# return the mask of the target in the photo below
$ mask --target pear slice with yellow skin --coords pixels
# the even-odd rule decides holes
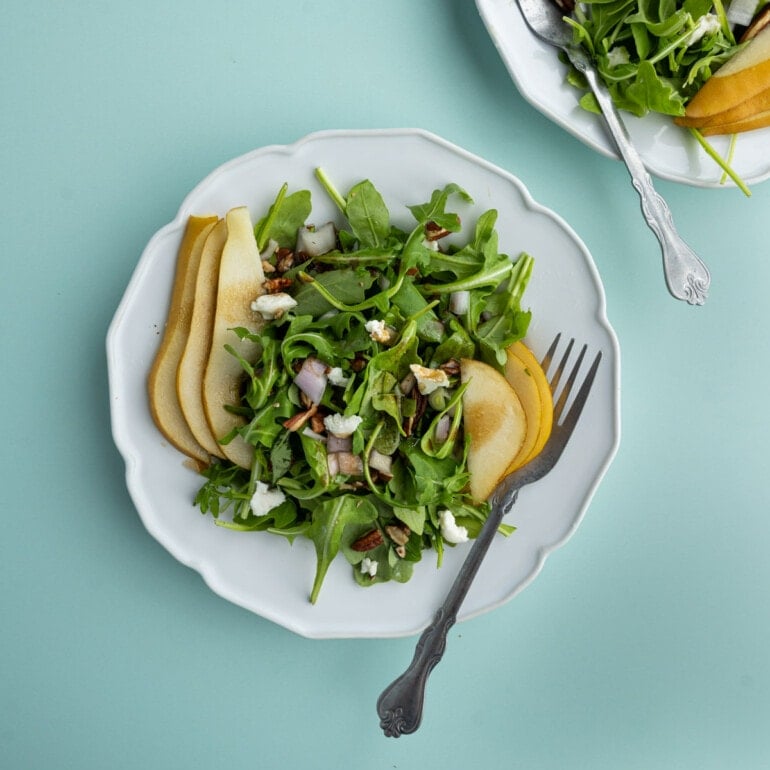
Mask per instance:
[[[710,124],[699,129],[702,135],[706,136],[717,135],[736,134],[768,127],[770,124],[770,108],[739,120],[722,123]]]
[[[527,419],[520,399],[503,374],[487,364],[473,359],[462,359],[461,364],[461,382],[468,383],[462,397],[464,431],[470,440],[467,459],[467,465],[470,475],[469,492],[475,501],[486,500],[503,477],[522,447],[527,431]]]
[[[521,340],[509,347],[507,352],[509,363],[511,358],[518,359],[519,363],[514,368],[518,369],[522,367],[534,383],[538,392],[539,408],[537,431],[537,436],[528,454],[517,459],[516,468],[529,462],[541,452],[550,437],[553,425],[553,397],[546,373],[530,348]],[[523,400],[522,393],[519,397]],[[505,375],[508,376],[508,368]],[[515,468],[511,467],[509,472]]]
[[[684,118],[675,120],[678,124],[698,128],[707,125],[721,125],[735,122],[736,118],[713,121],[713,117],[730,110],[736,110],[745,113],[745,109],[750,104],[752,113],[765,112],[768,108],[762,106],[763,94],[770,82],[770,25],[761,29],[748,43],[714,73],[702,86],[687,104]],[[747,119],[748,115],[744,114],[739,120]]]
[[[251,303],[263,292],[264,276],[262,264],[249,212],[246,207],[238,207],[226,212],[227,237],[222,252],[217,289],[216,308],[212,330],[211,347],[203,379],[203,404],[211,431],[219,442],[245,423],[242,417],[229,411],[226,406],[238,407],[241,402],[241,390],[245,373],[239,360],[227,347],[248,363],[255,363],[261,353],[261,346],[252,340],[240,339],[232,330],[237,327],[243,327],[255,334],[264,324],[263,317],[251,309]],[[221,444],[222,451],[230,461],[244,468],[251,468],[255,450],[238,434],[229,441]]]
[[[148,391],[151,414],[158,428],[172,445],[202,466],[208,465],[210,457],[206,448],[200,444],[191,430],[182,410],[177,393],[176,380],[178,365],[189,337],[194,299],[196,278],[204,246],[209,233],[217,221],[217,216],[189,216],[178,253],[169,310],[163,337],[148,377]]]
[[[761,114],[770,110],[770,83],[768,88],[732,107],[705,117],[690,117],[686,115],[675,119],[676,124],[681,126],[698,128],[703,134],[707,128],[711,129],[711,133],[717,133],[719,128],[724,125],[734,124],[752,119]]]
[[[191,431],[197,440],[210,455],[224,459],[222,448],[211,431],[203,404],[203,380],[210,351],[215,312],[219,269],[227,232],[225,220],[220,218],[209,233],[204,244],[197,272],[189,335],[177,369],[176,388],[181,409]]]
[[[506,379],[518,396],[527,419],[527,430],[524,440],[520,449],[506,472],[510,472],[523,465],[534,449],[539,434],[541,419],[541,397],[539,389],[531,370],[522,359],[509,349],[507,354],[504,374]]]

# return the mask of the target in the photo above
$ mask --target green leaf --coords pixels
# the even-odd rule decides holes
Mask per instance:
[[[355,305],[360,303],[364,300],[367,291],[373,284],[375,277],[369,271],[362,268],[354,269],[347,268],[331,270],[314,275],[314,282],[318,284],[327,292],[332,295],[341,303],[347,305]],[[294,309],[295,315],[309,315],[315,318],[333,309],[332,304],[310,283],[300,283],[293,295],[298,304]]]
[[[309,190],[301,190],[286,196],[285,192],[287,187],[285,184],[266,216],[255,225],[255,232],[259,250],[263,252],[270,238],[274,240],[282,247],[291,248],[296,244],[297,230],[304,225],[312,209],[311,196]]]
[[[389,212],[380,194],[369,180],[364,180],[350,189],[346,201],[346,215],[352,232],[362,247],[370,247],[377,248],[381,247],[388,241],[390,233],[390,225]]]
[[[311,524],[307,533],[309,538],[314,542],[317,558],[316,573],[310,597],[311,604],[316,602],[329,567],[339,551],[344,531],[347,526],[375,521],[377,517],[377,509],[370,500],[349,494],[326,500],[314,510]]]

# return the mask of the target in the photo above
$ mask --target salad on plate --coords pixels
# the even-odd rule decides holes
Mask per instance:
[[[586,0],[576,4],[569,0],[558,0],[565,13],[565,20],[573,27],[575,42],[584,47],[594,62],[617,107],[639,117],[652,113],[670,116],[677,124],[688,128],[704,149],[744,191],[749,192],[730,165],[734,141],[725,157],[717,153],[705,137],[716,134],[736,134],[770,125],[768,98],[770,91],[770,19],[764,2],[750,2],[747,16],[745,2],[734,0],[727,10],[721,0]],[[571,84],[586,91],[579,104],[588,111],[598,112],[599,108],[582,75],[572,66],[567,77]],[[745,22],[736,26],[735,18]]]
[[[427,202],[407,206],[414,221],[410,230],[396,227],[376,186],[366,178],[342,195],[322,169],[315,173],[346,224],[312,223],[311,191],[281,188],[265,214],[253,222],[246,207],[231,208],[225,216],[190,216],[179,251],[168,323],[148,379],[150,407],[157,426],[203,477],[194,504],[223,528],[314,542],[317,564],[309,599],[315,603],[332,560],[346,558],[359,585],[408,580],[427,550],[440,566],[444,550],[475,536],[488,514],[487,497],[502,476],[536,456],[548,438],[552,405],[544,373],[523,341],[532,315],[522,302],[535,260],[525,252],[512,257],[499,251],[495,209],[486,210],[472,223],[463,223],[452,209],[453,200],[470,201],[469,193],[452,183],[434,191]],[[502,524],[501,533],[510,535],[514,527]]]

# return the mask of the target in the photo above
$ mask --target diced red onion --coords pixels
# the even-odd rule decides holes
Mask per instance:
[[[268,243],[267,243],[263,252],[260,256],[262,260],[266,260],[270,259],[277,249],[279,245],[274,239],[269,239]]]
[[[327,451],[331,453],[336,452],[350,452],[352,447],[352,436],[348,436],[343,438],[330,434],[327,440]]]
[[[450,293],[449,308],[450,312],[456,315],[462,315],[468,312],[470,295],[469,290],[461,290]]]
[[[446,441],[449,436],[452,420],[449,414],[444,414],[438,421],[435,432],[435,437],[438,441],[442,442]]]
[[[336,245],[336,231],[333,223],[329,222],[317,228],[299,227],[296,248],[296,252],[312,257],[321,255],[333,250]]]
[[[369,455],[369,465],[372,469],[376,470],[388,478],[392,478],[392,457],[373,449],[372,450]]]
[[[413,390],[417,383],[414,373],[410,371],[402,380],[399,385],[400,390],[405,395],[409,393]]]
[[[350,476],[359,476],[363,475],[363,462],[360,456],[347,452],[330,452],[327,456],[327,466],[331,475],[333,476],[338,474]]]
[[[320,403],[327,385],[327,366],[323,362],[316,358],[311,356],[304,361],[300,370],[295,377],[294,381],[298,388],[303,391],[312,403],[316,404]]]

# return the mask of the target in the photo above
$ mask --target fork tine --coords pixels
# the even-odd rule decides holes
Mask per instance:
[[[560,362],[550,382],[550,387],[552,394],[555,394],[565,367],[571,353],[575,341],[573,337],[569,342]]]
[[[597,372],[602,356],[602,351],[599,351],[595,357],[581,385],[569,410],[560,427],[565,430],[571,432],[574,428],[579,418],[587,399]]]
[[[558,423],[565,406],[568,398],[576,380],[578,372],[583,361],[588,346],[584,344],[572,369],[561,393],[558,399],[554,405],[553,421]],[[563,368],[566,362],[562,360],[561,368]]]
[[[547,351],[541,362],[541,366],[543,370],[547,372],[557,348],[561,337],[561,332],[556,334],[556,335],[553,341]]]

